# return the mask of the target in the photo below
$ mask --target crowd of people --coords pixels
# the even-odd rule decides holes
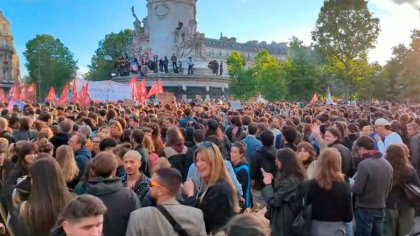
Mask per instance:
[[[116,104],[94,104],[85,108],[78,105],[56,106],[47,104],[26,105],[22,110],[15,106],[12,111],[2,108],[0,120],[0,210],[4,229],[13,235],[90,236],[184,235],[278,236],[299,235],[355,235],[360,236],[379,235],[393,236],[413,234],[416,202],[407,193],[407,186],[420,186],[419,178],[420,170],[420,106],[388,103],[348,105],[344,104],[329,105],[317,104],[305,106],[282,102],[265,104],[244,102],[239,110],[230,109],[229,103],[212,101],[200,103],[174,102],[170,104],[154,104],[132,107]]]

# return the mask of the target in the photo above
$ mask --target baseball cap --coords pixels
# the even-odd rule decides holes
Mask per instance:
[[[387,120],[383,118],[380,118],[376,120],[375,121],[374,125],[377,126],[389,126],[390,124]]]

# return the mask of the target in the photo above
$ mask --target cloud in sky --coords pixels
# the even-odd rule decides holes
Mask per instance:
[[[414,0],[408,1],[400,0],[371,0],[370,4],[374,5],[377,9],[381,10],[383,14],[377,15],[380,19],[381,31],[378,38],[376,49],[372,50],[369,55],[371,61],[377,61],[381,64],[384,64],[390,59],[392,51],[392,47],[397,45],[400,43],[409,44],[410,40],[411,31],[420,27],[420,12],[416,6],[420,6],[420,0]]]

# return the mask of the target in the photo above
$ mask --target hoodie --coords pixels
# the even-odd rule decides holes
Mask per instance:
[[[263,182],[263,177],[262,173],[261,168],[264,169],[265,172],[270,173],[274,176],[276,175],[277,169],[275,163],[275,155],[276,149],[270,146],[263,146],[256,151],[251,159],[251,179],[255,180],[254,187],[254,189],[259,191],[262,190],[265,185]]]
[[[104,216],[103,232],[105,236],[125,235],[128,222],[131,212],[139,208],[140,208],[140,203],[136,194],[130,188],[124,188],[120,179],[115,177],[108,178],[98,177],[88,182],[87,187],[87,193],[97,197],[104,203],[107,208],[107,211]]]
[[[85,170],[85,167],[92,157],[92,154],[85,146],[74,153],[75,157],[76,163],[79,169],[79,174],[78,178],[80,179],[82,176]]]

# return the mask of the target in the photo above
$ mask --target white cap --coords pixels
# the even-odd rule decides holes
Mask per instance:
[[[377,126],[389,126],[390,124],[387,120],[383,118],[380,118],[376,120],[375,121],[374,125]]]

